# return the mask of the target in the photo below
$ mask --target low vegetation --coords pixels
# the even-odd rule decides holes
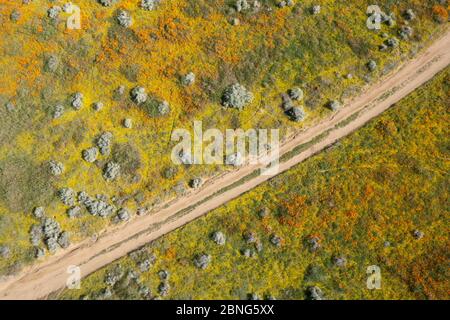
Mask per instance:
[[[360,129],[324,151],[203,217],[153,242],[89,276],[83,280],[80,290],[68,290],[54,297],[65,299],[125,299],[129,298],[216,299],[276,298],[281,299],[327,298],[332,299],[447,299],[449,287],[448,254],[449,239],[447,229],[449,173],[449,138],[450,67],[427,84]],[[128,279],[127,274],[138,274],[136,286],[120,287],[104,282],[119,269],[122,275],[118,279]],[[367,289],[368,266],[379,266],[381,273],[381,289]],[[143,290],[136,295],[137,287]]]
[[[65,1],[30,1],[2,1],[0,5],[1,40],[0,45],[0,119],[0,246],[9,252],[0,258],[0,275],[13,274],[30,262],[49,254],[45,245],[34,246],[30,240],[32,227],[40,222],[32,213],[35,208],[44,207],[46,217],[55,221],[76,242],[95,235],[110,224],[133,217],[139,210],[150,209],[185,193],[191,179],[204,179],[228,168],[223,166],[174,166],[169,156],[174,143],[169,140],[174,128],[191,128],[193,120],[202,120],[205,128],[280,128],[283,135],[310,125],[333,112],[329,106],[330,101],[342,101],[393,69],[401,62],[416,54],[445,27],[445,14],[440,7],[418,0],[381,2],[380,8],[386,13],[395,15],[397,24],[389,26],[384,22],[380,31],[369,30],[366,25],[368,0],[338,1],[295,1],[294,5],[279,6],[275,0],[239,1],[219,0],[215,1],[199,0],[147,1],[143,4],[135,0],[109,1],[74,1],[81,11],[81,29],[67,29],[66,24],[70,10]],[[238,108],[225,108],[222,104],[228,88],[237,82],[242,90],[230,96]],[[379,49],[383,42],[397,36],[402,29],[406,36],[384,51]],[[71,201],[61,201],[60,190],[71,190]],[[409,19],[404,16],[410,8],[413,13]],[[289,100],[283,101],[282,95],[287,93]]]

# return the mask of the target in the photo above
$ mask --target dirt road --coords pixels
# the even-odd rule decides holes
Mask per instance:
[[[272,177],[258,175],[213,197],[217,191],[223,189],[260,168],[260,165],[245,165],[239,169],[225,174],[208,182],[196,192],[181,198],[155,213],[142,217],[135,218],[127,223],[108,229],[95,240],[87,240],[58,253],[41,263],[25,269],[18,275],[0,281],[0,299],[30,299],[45,298],[51,293],[64,287],[69,274],[67,272],[68,266],[79,266],[83,277],[147,243],[205,214],[215,208],[235,198]],[[400,69],[373,86],[357,97],[347,102],[341,110],[326,119],[282,143],[280,147],[280,155],[286,154],[297,146],[303,144],[328,131],[328,135],[286,161],[280,164],[279,173],[285,171],[355,130],[387,109],[392,105],[429,80],[437,73],[450,64],[450,32],[447,32],[418,57],[408,62]],[[199,204],[193,208],[193,204]]]

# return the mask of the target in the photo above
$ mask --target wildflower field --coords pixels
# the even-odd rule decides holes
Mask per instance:
[[[449,240],[448,233],[449,143],[450,67],[434,79],[394,106],[382,115],[326,150],[203,217],[155,241],[89,276],[81,282],[81,290],[67,290],[54,296],[65,299],[140,299],[161,297],[172,299],[241,299],[252,298],[301,299],[308,298],[307,288],[314,286],[319,287],[327,299],[447,299],[449,287],[448,252]],[[367,285],[367,269],[370,265],[379,267],[381,278],[381,289],[368,290]],[[209,265],[203,270],[194,264],[199,254],[210,255]],[[226,240],[224,244],[217,244],[213,234],[221,231]],[[112,274],[117,276],[116,282],[107,283]],[[282,240],[279,244],[272,241],[275,236]],[[146,260],[150,263],[142,268]]]
[[[194,120],[202,121],[205,128],[279,128],[283,136],[311,125],[334,112],[327,107],[331,100],[344,102],[412,56],[416,55],[446,27],[448,8],[437,1],[379,1],[380,9],[396,18],[392,27],[383,23],[379,31],[368,30],[366,9],[372,2],[363,0],[343,1],[297,1],[291,6],[280,7],[277,1],[263,0],[239,11],[234,0],[161,0],[153,10],[147,10],[135,0],[110,1],[78,0],[71,2],[80,9],[81,29],[67,29],[66,1],[0,0],[0,119],[0,275],[10,275],[68,245],[96,235],[110,225],[135,214],[141,208],[154,208],[189,191],[189,180],[199,177],[205,179],[230,168],[223,166],[174,166],[170,157],[172,148],[171,133],[176,128],[190,129]],[[349,237],[349,222],[334,218],[320,219],[322,203],[313,202],[334,194],[333,189],[317,190],[321,179],[333,179],[325,160],[319,176],[306,169],[299,187],[279,182],[274,190],[284,190],[286,208],[278,207],[271,199],[282,195],[269,190],[271,185],[295,175],[287,174],[264,186],[271,196],[256,191],[199,221],[155,243],[167,266],[186,265],[178,274],[172,269],[170,297],[241,297],[251,292],[263,295],[267,290],[280,297],[302,297],[299,278],[306,266],[298,265],[295,272],[276,280],[288,271],[289,258],[284,251],[267,246],[267,256],[279,255],[286,265],[254,266],[250,259],[238,264],[235,276],[249,277],[242,288],[231,288],[234,280],[225,285],[227,271],[235,267],[236,261],[223,255],[223,265],[215,255],[208,277],[191,269],[191,252],[196,244],[190,236],[208,237],[207,233],[221,223],[229,237],[226,246],[229,255],[235,255],[242,230],[250,225],[293,233],[307,227],[299,214],[282,213],[301,209],[289,206],[296,204],[315,207],[309,212],[325,226],[343,233],[339,237]],[[305,111],[306,118],[299,122],[292,122],[283,109],[281,96],[293,88],[301,88],[305,99],[295,103]],[[389,213],[363,213],[356,199],[333,207],[353,217],[351,230],[371,234],[379,231],[356,226],[370,217]],[[223,93],[237,82],[252,93],[253,99],[241,110],[223,107]],[[382,182],[393,183],[396,167],[378,167],[381,182],[354,187],[346,192],[367,192],[367,202]],[[413,110],[405,118],[402,130],[408,130],[420,116],[433,115],[439,104],[426,100],[430,108]],[[401,139],[388,131],[399,124],[393,123],[374,131],[380,135],[371,148],[381,148],[380,142]],[[248,269],[265,268],[266,276],[277,275],[265,287],[252,279]],[[251,213],[266,202],[273,212],[267,219],[253,221]],[[408,167],[419,161],[409,154],[404,140],[397,159]],[[341,284],[326,276],[328,296],[339,297]],[[302,242],[283,236],[282,249],[294,250]],[[132,89],[145,88],[146,103],[138,103]],[[400,39],[398,44],[387,50],[380,50],[381,45],[394,37]],[[318,259],[324,264],[336,240],[330,239],[330,244]],[[179,242],[191,244],[184,258],[176,250]],[[248,224],[227,216],[247,212]],[[402,274],[391,278],[402,284],[413,276]],[[210,278],[216,282],[218,288],[205,291]],[[419,180],[423,173],[418,169],[407,178]],[[362,157],[362,151],[342,151],[342,157],[358,154]],[[414,31],[403,38],[399,37],[406,25]],[[425,139],[411,133],[412,140],[419,146]],[[186,75],[195,74],[195,81],[186,85]],[[407,9],[414,10],[414,20],[404,16]],[[431,231],[425,230],[424,244],[431,240]],[[237,205],[238,201],[251,202],[254,208]],[[354,296],[360,286],[343,279],[347,286],[355,286]],[[428,127],[419,134],[438,134]],[[406,289],[390,295],[414,294]],[[355,261],[356,256],[348,260],[350,272]],[[300,286],[289,288],[285,284],[294,281]],[[339,151],[340,147],[309,162]],[[368,69],[369,61],[376,63],[376,69]],[[406,257],[401,261],[407,265],[413,257]],[[77,205],[88,200],[89,208]],[[432,267],[420,260],[421,268]],[[87,152],[98,147],[100,154]],[[300,191],[312,188],[309,196]],[[374,201],[372,210],[383,203]],[[413,192],[409,180],[406,192]],[[413,194],[408,206],[415,206]],[[286,191],[297,190],[298,196]],[[320,12],[312,11],[319,4]]]

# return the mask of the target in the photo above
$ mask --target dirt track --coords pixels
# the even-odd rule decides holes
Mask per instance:
[[[218,191],[232,184],[260,167],[259,165],[245,165],[238,170],[227,173],[207,183],[198,191],[181,198],[155,213],[144,217],[135,218],[127,223],[107,230],[95,240],[87,240],[58,253],[39,264],[25,269],[18,275],[0,281],[0,299],[30,299],[45,298],[51,293],[64,287],[68,277],[67,268],[72,265],[80,266],[83,277],[147,243],[205,214],[215,208],[235,198],[272,177],[259,175],[214,197],[208,198]],[[324,132],[331,130],[328,136],[280,164],[279,173],[285,171],[360,127],[387,109],[392,105],[429,80],[437,73],[450,64],[450,32],[447,32],[418,57],[408,62],[397,72],[387,77],[356,98],[347,102],[341,110],[325,120],[284,142],[280,147],[280,155],[285,154],[297,146],[310,141]],[[356,113],[357,117],[343,126],[335,126]],[[197,203],[200,205],[182,215],[177,213]]]

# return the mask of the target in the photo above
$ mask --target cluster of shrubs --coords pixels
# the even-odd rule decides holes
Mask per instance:
[[[299,88],[294,88],[289,90],[281,95],[282,101],[282,107],[285,113],[291,120],[295,122],[299,122],[303,121],[306,117],[306,113],[302,105],[296,105],[295,102],[300,102],[303,100],[304,96],[303,90]]]
[[[167,116],[170,112],[170,106],[168,102],[164,100],[161,101],[152,97],[148,95],[145,88],[140,86],[137,86],[131,90],[130,95],[133,102],[137,104],[142,106],[147,112],[149,116]]]
[[[238,83],[236,83],[226,88],[222,96],[222,105],[227,108],[233,108],[241,110],[247,105],[253,101],[253,94],[249,91],[242,85]]]
[[[116,264],[107,271],[104,278],[104,284],[107,286],[91,296],[84,297],[87,299],[111,299],[115,297],[122,299],[157,299],[168,295],[170,290],[169,278],[170,274],[168,270],[159,270],[157,274],[162,282],[158,286],[158,291],[159,297],[153,294],[148,286],[143,283],[140,278],[142,274],[149,272],[154,265],[157,259],[155,255],[143,248],[132,252],[129,256],[137,268],[130,267],[126,269],[120,264]]]
[[[67,210],[68,217],[73,218],[79,217],[82,212],[82,207],[84,207],[89,214],[105,218],[110,216],[114,213],[116,213],[116,219],[113,221],[127,221],[132,217],[128,209],[122,208],[117,209],[116,205],[109,203],[107,195],[99,194],[94,197],[89,196],[86,192],[82,191],[76,193],[72,188],[64,188],[58,191],[58,195],[62,203],[69,207]],[[148,213],[148,208],[142,207],[137,209],[137,214],[140,216],[144,215]]]
[[[94,294],[92,298],[95,299],[105,300],[113,298],[114,295],[121,299],[135,299],[139,298],[148,299],[152,298],[151,290],[141,281],[139,273],[132,269],[124,270],[122,266],[119,264],[106,273],[104,282],[107,287]]]
[[[45,217],[45,211],[43,207],[36,207],[33,211],[33,215],[39,222],[39,224],[35,224],[31,227],[30,232],[30,239],[31,243],[35,248],[35,257],[40,258],[45,255],[45,251],[41,244],[44,243],[50,253],[56,252],[59,247],[66,248],[70,245],[70,241],[69,232],[61,230],[60,224],[54,219],[49,217]]]

